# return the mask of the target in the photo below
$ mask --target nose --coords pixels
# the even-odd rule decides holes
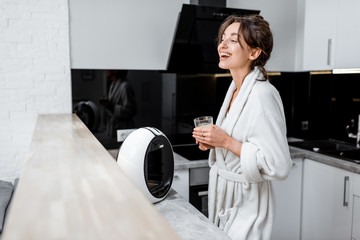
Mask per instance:
[[[227,48],[227,42],[228,41],[224,40],[223,41],[222,40],[218,46],[219,49]]]

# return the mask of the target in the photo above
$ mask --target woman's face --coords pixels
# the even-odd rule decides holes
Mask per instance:
[[[241,70],[250,68],[251,61],[249,58],[251,55],[251,48],[247,45],[242,36],[238,36],[238,31],[241,24],[236,22],[228,26],[224,32],[220,44],[218,45],[219,63],[219,67],[223,69],[236,70]],[[240,44],[239,42],[240,39]]]

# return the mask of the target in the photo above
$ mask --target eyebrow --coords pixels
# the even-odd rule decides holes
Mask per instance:
[[[239,36],[239,34],[237,33],[231,33],[230,36]],[[225,34],[224,32],[222,36],[226,35]]]

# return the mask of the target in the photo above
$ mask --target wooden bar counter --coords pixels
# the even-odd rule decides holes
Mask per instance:
[[[39,115],[31,144],[29,155],[13,199],[8,220],[1,240],[26,239],[46,240],[57,239],[167,239],[181,239],[165,219],[146,198],[124,173],[104,147],[103,147],[75,114],[57,114],[55,115]]]

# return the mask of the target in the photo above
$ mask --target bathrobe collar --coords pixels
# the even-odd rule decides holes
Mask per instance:
[[[238,120],[254,85],[258,79],[264,79],[263,75],[259,69],[255,67],[252,72],[251,72],[246,76],[238,94],[233,103],[228,113],[227,112],[228,108],[234,92],[236,88],[235,82],[233,80],[230,85],[219,113],[216,123],[216,125],[223,129],[228,135],[233,136],[233,130]],[[215,148],[215,152],[217,157],[217,164],[218,163],[220,169],[226,169],[225,162],[226,155],[228,151],[226,150],[224,151],[220,148]],[[211,167],[214,163],[210,157],[210,165]],[[220,159],[224,161],[218,161]]]

